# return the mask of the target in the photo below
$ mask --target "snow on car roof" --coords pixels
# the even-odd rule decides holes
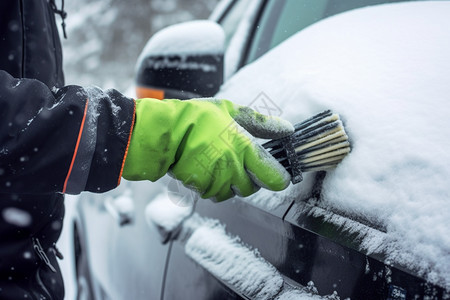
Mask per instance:
[[[328,172],[323,185],[321,205],[384,225],[387,232],[382,244],[388,260],[414,269],[431,281],[450,288],[450,147],[450,2],[432,1],[382,5],[355,10],[326,19],[298,33],[254,63],[244,68],[224,85],[217,96],[248,105],[262,92],[281,109],[281,116],[295,123],[323,110],[330,108],[341,115],[352,143],[352,151],[335,170]],[[370,239],[361,244],[371,245]]]

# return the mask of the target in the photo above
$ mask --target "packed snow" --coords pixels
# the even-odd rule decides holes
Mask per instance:
[[[283,279],[276,269],[276,268],[259,256],[257,250],[251,250],[243,246],[239,238],[227,235],[223,226],[218,225],[213,227],[209,226],[200,226],[192,233],[185,246],[185,250],[187,255],[218,278],[252,299],[273,299],[280,291],[283,285]]]
[[[217,97],[229,99],[245,105],[263,90],[283,110],[282,116],[295,123],[328,108],[340,114],[352,143],[352,151],[336,169],[327,173],[322,193],[321,206],[328,209],[342,211],[373,223],[383,223],[387,231],[380,251],[386,253],[390,261],[411,267],[429,280],[450,288],[450,190],[448,182],[450,175],[450,117],[450,106],[447,101],[450,93],[450,3],[437,1],[392,4],[360,9],[335,16],[315,24],[297,34],[254,63],[243,69],[223,86]],[[367,234],[362,243],[365,249],[371,249],[373,235]]]

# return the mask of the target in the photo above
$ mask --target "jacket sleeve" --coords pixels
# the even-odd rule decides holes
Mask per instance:
[[[42,82],[32,79],[16,79],[0,69],[0,193],[22,193],[37,194],[55,192],[77,194],[83,191],[102,192],[115,188],[120,182],[125,157],[134,123],[135,109],[135,101],[114,90],[103,91],[98,88],[85,88],[78,86],[68,86],[52,91]]]

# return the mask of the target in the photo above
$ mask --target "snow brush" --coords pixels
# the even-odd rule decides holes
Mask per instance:
[[[337,114],[332,113],[330,110],[326,110],[300,123],[294,125],[295,131],[292,135],[279,139],[269,141],[262,145],[275,158],[282,164],[291,175],[291,180],[293,184],[303,181],[302,172],[323,171],[336,167],[350,151],[350,144],[342,122]]]

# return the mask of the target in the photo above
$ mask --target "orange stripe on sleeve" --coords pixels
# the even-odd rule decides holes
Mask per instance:
[[[132,122],[128,139],[127,145],[123,159],[121,168],[118,180],[117,186],[120,185],[122,175],[124,167],[130,144],[132,133],[134,127],[136,112],[136,102],[133,98],[134,106]]]
[[[86,117],[89,99],[86,99],[86,102],[83,117],[80,127],[78,136],[74,152],[70,166],[65,180],[62,193],[65,193],[67,186],[68,181],[71,174],[74,163],[78,150],[79,145],[83,131]]]

